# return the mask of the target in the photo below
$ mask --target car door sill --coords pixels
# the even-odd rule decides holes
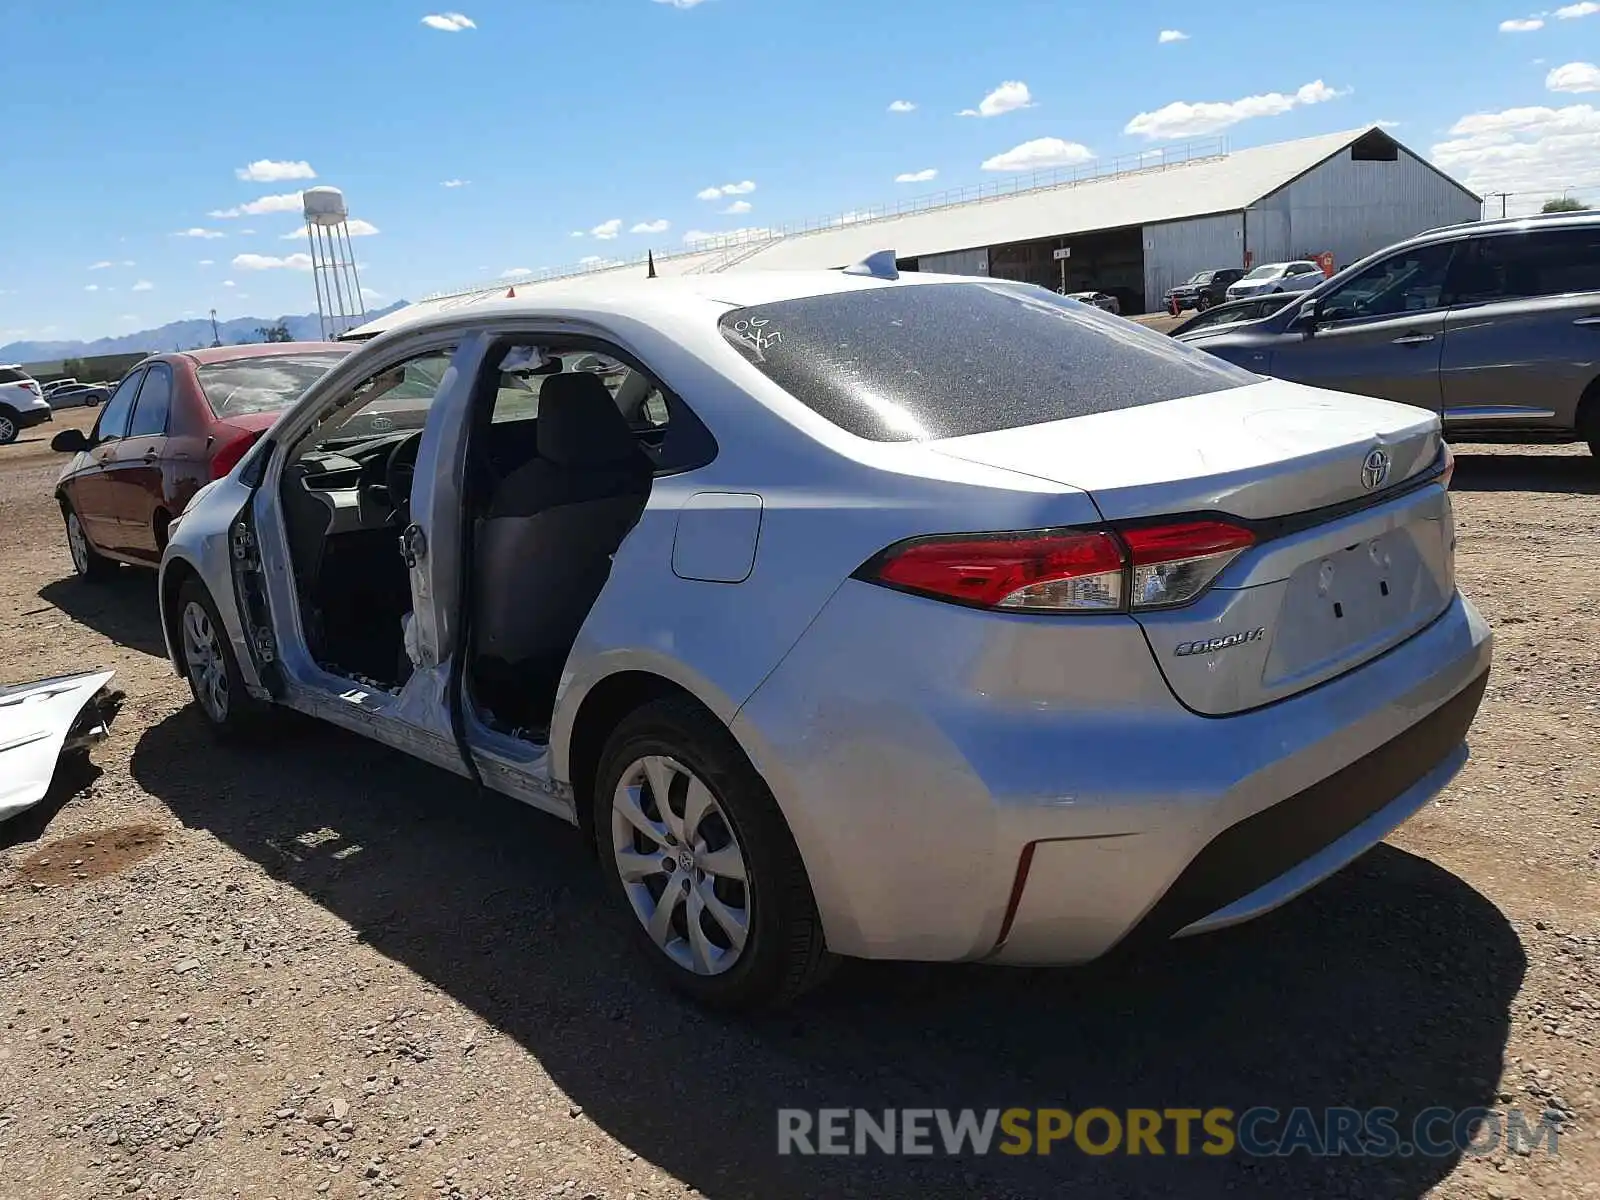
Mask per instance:
[[[1464,424],[1493,421],[1539,420],[1555,418],[1555,411],[1547,408],[1511,405],[1482,405],[1474,406],[1448,407],[1442,410],[1442,418],[1447,425],[1455,423]]]

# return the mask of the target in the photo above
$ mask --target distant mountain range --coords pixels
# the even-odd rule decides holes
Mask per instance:
[[[0,363],[30,363],[56,361],[62,359],[147,352],[152,353],[212,346],[214,338],[210,319],[182,320],[139,332],[87,341],[19,341],[0,346]],[[222,344],[262,341],[258,330],[283,324],[295,340],[321,340],[321,329],[318,316],[313,314],[286,315],[275,318],[243,317],[217,322]],[[405,307],[410,301],[400,300],[386,307],[367,312],[361,323]]]

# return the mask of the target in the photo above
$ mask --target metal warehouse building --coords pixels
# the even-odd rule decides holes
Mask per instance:
[[[1339,267],[1427,228],[1480,219],[1481,199],[1375,126],[1334,134],[1226,153],[1221,143],[1150,154],[1121,170],[1090,169],[968,199],[903,206],[698,245],[690,252],[655,258],[660,275],[759,269],[829,269],[849,265],[880,249],[894,248],[902,269],[991,276],[1073,291],[1096,289],[1117,294],[1126,314],[1157,309],[1167,289],[1200,270],[1330,255]],[[414,317],[506,293],[505,282],[434,297],[352,332],[357,337],[372,335]],[[513,286],[520,297],[547,281],[643,270],[643,260],[582,271],[554,272]]]

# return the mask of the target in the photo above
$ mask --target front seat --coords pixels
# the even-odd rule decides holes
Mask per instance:
[[[548,720],[561,670],[582,624],[608,579],[612,556],[644,510],[654,471],[600,377],[587,371],[547,376],[540,390],[536,439],[538,457],[507,474],[496,486],[477,531],[475,561],[476,675],[491,706],[512,708],[523,722]]]

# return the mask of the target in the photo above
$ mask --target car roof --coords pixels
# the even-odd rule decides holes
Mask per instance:
[[[254,358],[313,352],[347,355],[356,347],[350,343],[324,342],[300,342],[254,343],[241,345],[203,348],[153,356],[145,361],[169,361],[186,358],[197,365],[210,365]]]
[[[518,295],[516,285],[507,284],[507,291],[464,296],[429,315],[395,325],[377,337],[386,339],[402,331],[409,333],[449,327],[482,319],[528,316],[582,318],[602,314],[651,322],[680,315],[699,306],[710,320],[731,309],[850,291],[947,284],[983,284],[1008,281],[979,277],[906,272],[894,280],[827,270],[807,271],[751,270],[694,276],[617,278],[616,272],[589,278],[581,277],[528,287],[525,295]]]

